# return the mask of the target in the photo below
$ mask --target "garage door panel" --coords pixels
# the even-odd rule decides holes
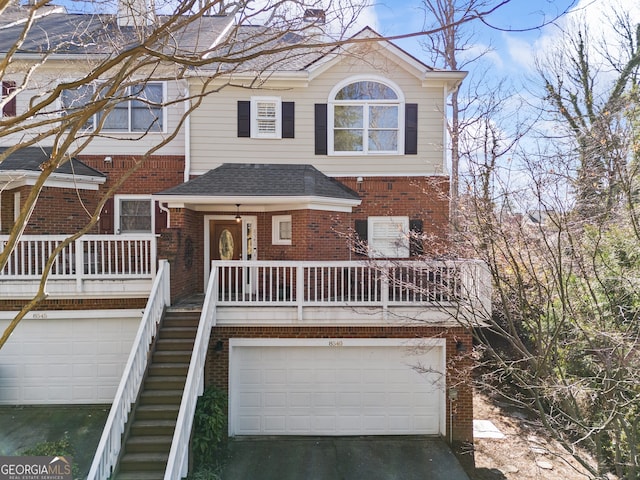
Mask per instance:
[[[422,357],[407,354],[407,349],[400,347],[373,347],[263,346],[234,346],[230,358],[230,396],[230,435],[362,435],[385,434],[438,434],[441,430],[440,423],[443,393],[441,385],[442,375],[433,373],[423,375],[413,369],[407,359],[418,360],[432,369],[441,369],[444,348],[433,348]]]

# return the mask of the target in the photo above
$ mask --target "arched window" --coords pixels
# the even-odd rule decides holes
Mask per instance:
[[[330,99],[330,139],[331,151],[336,154],[393,154],[402,153],[399,148],[402,144],[403,127],[402,123],[403,115],[403,99],[398,89],[378,80],[359,79],[340,86],[336,87]]]

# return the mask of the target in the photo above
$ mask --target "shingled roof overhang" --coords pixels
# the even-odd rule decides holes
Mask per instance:
[[[15,188],[27,185],[34,185],[38,179],[42,171],[40,166],[50,158],[52,151],[51,147],[25,147],[12,153],[0,162],[0,184],[8,188]],[[60,166],[50,175],[45,184],[46,187],[75,188],[87,190],[97,190],[106,180],[106,175],[75,158],[71,158]],[[8,147],[0,147],[0,156],[6,151]]]
[[[272,164],[237,164],[227,163],[185,183],[153,195],[154,199],[166,204],[172,208],[188,208],[194,210],[207,211],[214,207],[219,210],[235,210],[235,205],[240,203],[243,211],[267,211],[308,209],[345,212],[349,212],[361,203],[358,194],[334,179],[326,176],[311,165],[291,164],[284,165]]]

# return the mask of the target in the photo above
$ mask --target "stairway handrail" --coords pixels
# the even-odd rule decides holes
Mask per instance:
[[[204,391],[204,369],[209,343],[211,329],[216,322],[216,306],[218,286],[217,270],[212,268],[203,305],[202,311],[195,340],[184,390],[164,477],[164,480],[178,480],[187,476],[188,472],[188,463],[189,445],[197,401]]]
[[[122,437],[129,414],[139,392],[147,366],[152,338],[157,335],[158,327],[163,314],[166,307],[170,306],[170,268],[167,260],[159,260],[159,268],[125,367],[88,475],[87,480],[107,480],[112,473],[118,459],[122,444]]]

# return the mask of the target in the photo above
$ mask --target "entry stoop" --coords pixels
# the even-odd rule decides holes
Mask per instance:
[[[112,478],[116,480],[162,480],[164,476],[190,361],[201,312],[195,311],[167,311],[160,326],[156,347],[151,359],[139,399],[131,416],[130,426],[116,473]]]

